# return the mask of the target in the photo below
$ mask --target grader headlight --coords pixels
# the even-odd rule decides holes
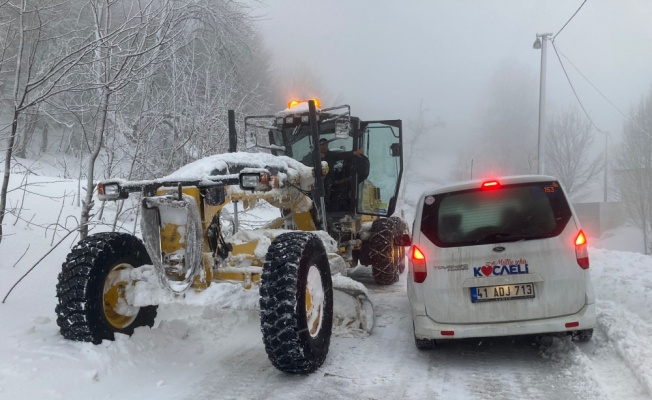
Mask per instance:
[[[128,197],[128,193],[122,191],[119,182],[99,182],[98,185],[98,196],[99,200],[106,201],[113,201],[122,199],[126,199]]]
[[[240,183],[240,187],[242,190],[259,191],[268,191],[272,189],[271,183],[273,180],[268,172],[242,172],[239,177]]]

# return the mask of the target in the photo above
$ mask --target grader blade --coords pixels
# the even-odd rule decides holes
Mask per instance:
[[[143,199],[142,204],[141,230],[143,234],[145,246],[160,277],[161,281],[175,293],[183,293],[190,287],[201,268],[201,252],[203,239],[202,226],[197,204],[192,196],[182,194],[180,199],[176,199],[172,196],[156,196]]]
[[[333,329],[336,334],[342,334],[350,332],[356,332],[368,334],[372,331],[374,324],[374,309],[366,288],[363,284],[338,274],[332,277],[333,281],[334,310],[333,315]]]

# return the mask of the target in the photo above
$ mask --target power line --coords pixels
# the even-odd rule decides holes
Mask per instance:
[[[602,92],[597,88],[579,68],[561,51],[557,49],[553,42],[553,48],[565,58],[584,79],[615,109],[626,119],[630,121],[634,126],[651,138],[652,138],[652,134],[651,134],[639,125],[637,123],[631,116],[626,114],[617,106]],[[562,63],[562,70],[564,67]],[[560,62],[561,65],[561,59]]]
[[[559,54],[555,45],[554,41],[551,41],[552,46],[559,61],[563,71],[570,86],[581,108],[585,114],[591,124],[597,131],[601,133],[606,133],[598,128],[593,121],[586,110],[577,93],[569,77]]]
[[[584,5],[587,1],[588,0],[584,0],[584,1],[580,6],[575,12],[556,34],[553,36],[553,40],[557,37],[570,22],[580,10]]]
[[[621,110],[594,85],[579,69],[561,50],[559,52],[574,68],[599,94],[610,104],[623,116],[626,118],[630,118]]]

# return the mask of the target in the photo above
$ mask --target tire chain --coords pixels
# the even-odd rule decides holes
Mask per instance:
[[[58,303],[55,308],[57,316],[57,324],[63,337],[70,340],[98,343],[104,338],[113,339],[113,334],[108,329],[98,326],[93,320],[92,313],[100,313],[104,311],[95,309],[94,305],[88,303],[89,291],[102,290],[104,282],[93,282],[98,277],[93,275],[93,265],[97,265],[105,255],[120,251],[126,254],[135,254],[136,258],[142,257],[141,251],[145,252],[142,243],[139,249],[136,245],[138,239],[130,235],[112,232],[105,232],[90,236],[73,247],[62,266],[62,270],[58,275],[58,282],[56,286],[56,295],[58,299]],[[150,321],[146,324],[152,327],[156,314],[156,306],[149,306],[146,311]]]
[[[369,258],[372,265],[374,278],[378,284],[386,285],[394,283],[398,280],[398,273],[392,254],[393,239],[395,228],[392,220],[385,218],[380,218],[372,223],[369,251]]]
[[[298,328],[297,321],[293,316],[296,305],[296,295],[292,288],[296,286],[299,264],[303,249],[310,237],[302,232],[297,232],[278,237],[269,247],[265,262],[266,266],[261,277],[260,297],[261,319],[261,328],[266,351],[273,365],[283,371],[293,373],[304,373],[315,369],[309,361],[303,359],[303,353],[297,332]],[[296,260],[296,262],[288,262],[288,260]],[[279,286],[284,289],[279,291]]]

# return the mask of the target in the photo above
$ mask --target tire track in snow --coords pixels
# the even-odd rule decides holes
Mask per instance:
[[[446,368],[457,373],[457,385],[462,384],[467,391],[468,395],[454,397],[461,399],[467,398],[482,399],[505,399],[524,398],[540,400],[554,398],[595,399],[596,395],[593,385],[580,382],[578,386],[577,374],[572,372],[572,364],[565,348],[551,357],[548,344],[537,344],[534,337],[525,336],[523,337],[512,337],[459,340],[443,343],[433,351],[438,359],[445,354]],[[543,337],[552,341],[561,339],[549,337]]]
[[[585,366],[587,372],[601,388],[607,399],[652,400],[652,371],[645,368],[645,362],[652,357],[652,350],[649,346],[649,337],[652,327],[637,317],[629,314],[621,307],[610,301],[598,301],[598,325],[594,331],[593,339],[586,343],[579,343],[578,347],[582,354],[580,360]]]
[[[524,398],[538,400],[557,398],[582,400],[649,399],[637,387],[636,377],[632,381],[611,383],[607,378],[610,368],[619,368],[615,348],[611,354],[607,338],[598,331],[596,341],[577,345],[567,337],[545,336],[537,343],[533,337],[513,337],[476,340],[457,340],[443,343],[432,351],[420,351],[415,348],[408,300],[405,285],[406,273],[396,285],[382,287],[374,284],[370,275],[358,277],[368,288],[375,307],[376,325],[370,336],[332,336],[328,358],[319,370],[307,376],[288,375],[276,370],[268,360],[261,342],[257,316],[250,312],[238,320],[235,315],[228,319],[218,311],[214,317],[217,324],[221,322],[234,323],[228,328],[222,328],[219,333],[228,335],[205,344],[215,356],[215,364],[203,371],[204,375],[184,399],[200,400],[217,398],[234,399],[317,399],[331,400],[351,398],[362,399],[509,400]],[[610,312],[604,309],[600,318],[607,323]],[[248,342],[242,340],[243,335],[250,338]],[[591,345],[600,351],[591,352]],[[225,351],[229,356],[219,355]]]

